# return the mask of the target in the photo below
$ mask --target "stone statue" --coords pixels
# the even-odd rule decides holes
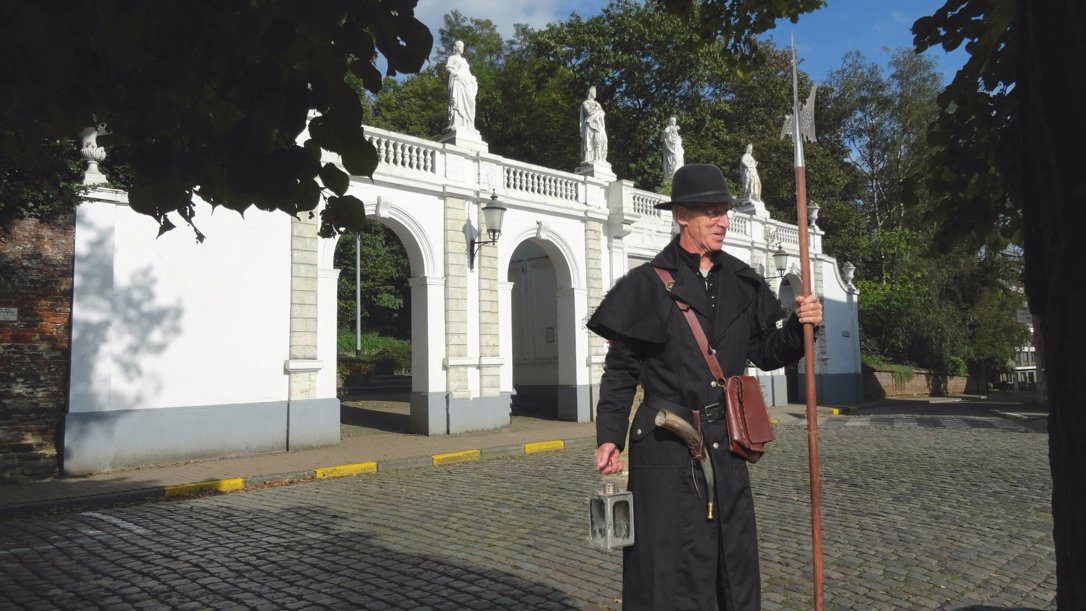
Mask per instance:
[[[580,112],[580,124],[582,144],[582,159],[583,163],[606,162],[607,150],[607,137],[605,129],[605,113],[600,104],[595,100],[596,94],[596,87],[592,86],[588,89],[587,98],[581,105]]]
[[[671,177],[678,168],[684,165],[684,150],[676,117],[672,116],[664,129],[663,136],[664,149],[663,154],[663,171],[665,180]]]
[[[757,169],[757,162],[752,154],[753,145],[748,143],[741,158],[740,165],[740,182],[742,186],[742,198],[746,200],[755,201],[761,201],[762,186]]]
[[[478,86],[476,78],[472,74],[467,60],[463,57],[464,43],[458,40],[454,43],[453,52],[448,58],[445,67],[448,74],[448,105],[449,129],[466,128],[474,130],[475,111]]]

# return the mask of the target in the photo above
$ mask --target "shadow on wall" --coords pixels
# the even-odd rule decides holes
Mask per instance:
[[[156,287],[161,280],[150,265],[134,270],[127,279],[114,278],[114,248],[108,236],[103,233],[75,253],[72,328],[72,352],[69,413],[144,408],[161,390],[166,382],[158,373],[146,371],[145,361],[148,356],[161,354],[182,331],[181,322],[183,310],[180,304],[166,305],[156,303]],[[110,379],[120,379],[127,383],[120,386]],[[82,435],[85,431],[70,431]]]

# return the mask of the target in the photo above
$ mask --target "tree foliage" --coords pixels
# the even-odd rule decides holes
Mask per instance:
[[[886,224],[899,225],[906,221],[905,201],[920,199],[915,187],[917,178],[923,175],[924,163],[930,155],[924,140],[927,127],[934,117],[940,81],[932,60],[906,49],[898,49],[889,56],[890,74],[885,76],[879,64],[867,62],[861,52],[855,51],[845,54],[842,67],[831,72],[828,77],[826,103],[844,112],[839,134],[845,144],[848,158],[863,175],[862,205],[872,232]]]
[[[334,266],[341,271],[338,281],[338,303],[337,307],[339,327],[354,329],[358,311],[363,332],[374,332],[381,335],[401,339],[410,339],[410,290],[408,284],[410,270],[407,255],[399,239],[390,229],[371,219],[366,219],[358,232],[350,231],[341,236],[334,255]],[[356,302],[356,235],[359,247],[358,257],[361,262],[359,290],[362,299]]]
[[[249,207],[312,215],[323,199],[320,234],[327,236],[357,224],[363,217],[361,202],[346,194],[348,175],[333,164],[321,165],[321,149],[339,154],[346,173],[371,176],[378,159],[362,132],[363,106],[347,77],[372,92],[380,91],[382,77],[375,64],[379,54],[386,58],[388,75],[418,71],[431,51],[432,35],[414,16],[415,0],[389,0],[381,2],[237,0],[197,3],[164,0],[153,2],[97,2],[90,0],[47,3],[19,0],[0,4],[0,50],[6,59],[0,67],[0,172],[6,192],[19,210],[41,190],[36,178],[52,170],[67,175],[69,162],[78,155],[73,145],[64,156],[55,152],[88,125],[107,123],[110,134],[97,143],[108,148],[107,175],[127,190],[132,209],[155,218],[163,232],[173,227],[172,214],[194,226],[194,197],[243,213]],[[308,124],[308,139],[298,144],[312,110],[320,114]],[[123,164],[124,173],[109,170]]]
[[[917,53],[939,45],[948,52],[964,44],[969,52],[968,60],[938,98],[938,113],[927,137],[932,153],[928,159],[924,185],[937,205],[923,206],[924,217],[937,226],[935,245],[946,250],[965,240],[976,248],[985,246],[998,251],[1010,244],[1023,244],[1021,205],[1011,200],[1009,187],[1015,180],[1018,168],[1011,162],[1016,115],[1012,93],[1016,76],[1016,33],[1013,27],[1014,0],[950,0],[932,15],[918,20],[912,25]]]
[[[1016,348],[1025,341],[1025,327],[1017,322],[1016,313],[1021,304],[1020,270],[1001,263],[1007,259],[998,252],[967,243],[937,251],[929,247],[941,228],[932,222],[930,208],[945,203],[926,180],[934,153],[925,136],[937,114],[940,79],[931,60],[904,49],[891,52],[888,75],[857,52],[846,54],[841,68],[830,73],[825,99],[832,112],[843,115],[840,132],[849,157],[863,178],[856,209],[863,215],[863,234],[856,244],[857,283],[860,289],[860,326],[864,352],[883,359],[963,374],[967,367],[982,378],[1004,371]]]

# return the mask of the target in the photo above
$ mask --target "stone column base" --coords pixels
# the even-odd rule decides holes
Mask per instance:
[[[736,209],[738,212],[749,213],[762,218],[770,218],[770,214],[765,205],[760,199],[752,199],[749,198],[741,200],[737,200],[737,207]]]
[[[609,181],[613,181],[617,178],[610,163],[605,161],[594,161],[592,162],[583,162],[576,168],[575,173],[581,175],[597,178]]]
[[[488,152],[488,144],[482,140],[481,133],[471,128],[462,127],[458,128],[451,128],[445,131],[438,139],[439,142],[451,144],[458,147],[470,149],[475,151]]]

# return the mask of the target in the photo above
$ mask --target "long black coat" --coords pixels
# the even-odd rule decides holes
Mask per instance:
[[[682,250],[675,239],[650,263],[632,270],[610,290],[589,321],[588,328],[611,341],[597,405],[597,444],[612,442],[622,450],[629,427],[629,487],[634,497],[635,545],[624,549],[623,603],[625,609],[755,610],[760,608],[760,586],[755,519],[746,461],[728,453],[724,421],[710,424],[704,432],[715,468],[717,514],[714,521],[707,521],[703,486],[695,484],[689,450],[673,432],[654,427],[656,410],[666,408],[690,419],[689,411],[722,401],[720,389],[710,385],[712,376],[689,327],[672,296],[682,299],[694,309],[725,375],[741,375],[748,359],[763,370],[776,369],[803,356],[802,326],[793,314],[780,329],[776,325],[786,314],[759,274],[738,259],[723,252],[715,253],[711,296],[697,269],[698,257]],[[641,384],[646,396],[631,425],[627,425],[636,385]],[[676,281],[669,295],[652,266],[668,269]]]

